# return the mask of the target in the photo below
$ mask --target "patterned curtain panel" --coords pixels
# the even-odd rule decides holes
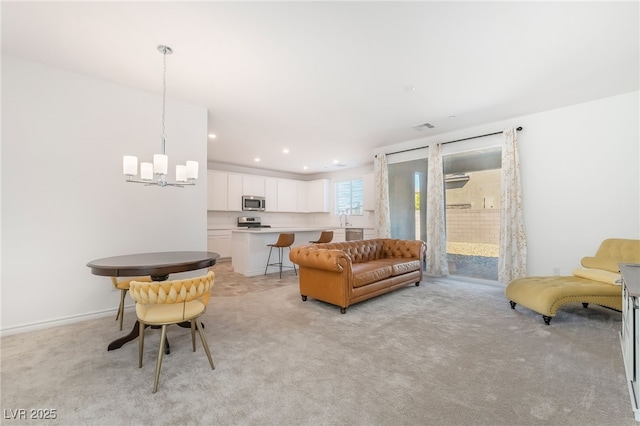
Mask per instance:
[[[429,147],[428,169],[427,186],[427,250],[426,252],[427,274],[435,276],[449,275],[446,248],[446,237],[445,204],[443,164],[441,150],[441,144],[439,143],[434,146]]]
[[[391,233],[390,220],[388,180],[388,170],[386,154],[378,154],[374,160],[374,186],[376,191],[375,204],[375,226],[374,230],[377,238],[391,238]]]
[[[498,271],[498,281],[506,286],[511,280],[526,276],[526,259],[527,245],[523,218],[519,162],[517,144],[517,131],[513,128],[504,130],[504,143],[502,151],[501,194],[500,231]]]

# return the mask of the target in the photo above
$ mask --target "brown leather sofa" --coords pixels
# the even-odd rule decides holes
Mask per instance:
[[[418,240],[380,239],[371,239],[334,243],[328,243],[294,247],[290,253],[290,260],[299,266],[299,279],[300,293],[304,302],[310,297],[339,306],[342,314],[351,305],[391,291],[397,288],[411,284],[419,285],[422,278],[422,265],[426,244]]]

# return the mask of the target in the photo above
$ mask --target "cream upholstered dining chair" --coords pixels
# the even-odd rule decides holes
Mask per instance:
[[[161,326],[161,335],[156,366],[153,393],[157,393],[160,371],[162,363],[167,325],[190,321],[193,352],[195,352],[195,330],[197,329],[205,351],[212,369],[215,368],[199,319],[205,313],[214,279],[214,272],[210,271],[206,276],[179,280],[156,282],[145,282],[131,281],[129,293],[136,302],[136,312],[139,322],[139,369],[142,365],[144,342],[144,333],[146,326]]]
[[[152,281],[150,277],[137,277],[120,280],[116,277],[111,277],[112,282],[115,288],[121,291],[120,298],[120,302],[117,313],[116,320],[120,319],[120,330],[124,329],[123,328],[123,321],[124,309],[125,297],[130,286],[130,281],[148,282]]]

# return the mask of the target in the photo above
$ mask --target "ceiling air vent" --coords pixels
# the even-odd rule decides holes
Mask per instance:
[[[431,129],[435,127],[433,124],[426,122],[427,123],[420,124],[412,127],[413,129],[418,131],[422,131],[426,129]]]
[[[324,166],[325,169],[336,168],[346,167],[347,166],[346,164],[338,163],[332,163],[334,164]]]

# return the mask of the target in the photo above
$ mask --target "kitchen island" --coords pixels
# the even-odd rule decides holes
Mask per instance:
[[[292,233],[296,236],[292,246],[308,245],[310,241],[317,239],[322,231],[333,229],[324,227],[275,227],[273,228],[240,228],[232,230],[232,261],[233,271],[249,277],[264,274],[270,249],[268,245],[276,242],[280,233]],[[285,248],[283,254],[283,266],[293,266],[289,259],[289,250]],[[271,256],[271,263],[278,261],[277,249],[274,249]],[[270,266],[266,273],[272,273],[280,271],[277,266]],[[293,274],[293,270],[286,270]]]

